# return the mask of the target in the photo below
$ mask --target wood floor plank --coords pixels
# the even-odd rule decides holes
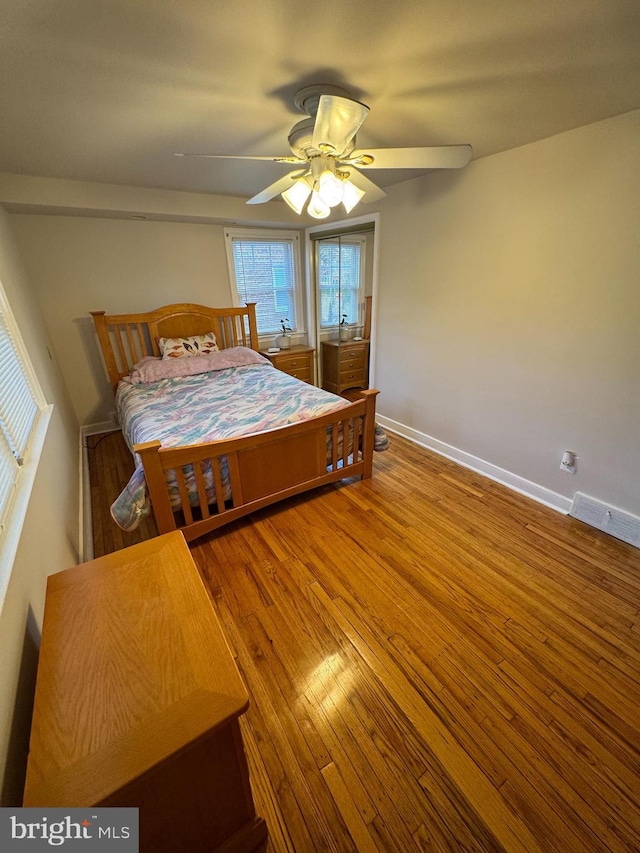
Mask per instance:
[[[322,774],[326,781],[354,842],[358,853],[375,853],[378,849],[353,801],[350,791],[333,761],[322,769]]]
[[[290,826],[296,849],[329,850],[338,853],[355,849],[321,775],[312,772],[310,753],[293,717],[285,713],[279,690],[274,688],[266,666],[262,666],[260,675],[254,671],[261,657],[242,641],[242,631],[236,633],[236,646],[239,650],[238,663],[240,671],[249,686],[253,703],[246,719],[258,733],[260,750],[269,755],[269,773],[276,771],[278,781],[277,790]]]
[[[281,853],[295,853],[296,849],[288,829],[287,824],[279,798],[255,737],[254,731],[245,718],[241,718],[240,722],[244,746],[251,772],[250,782],[254,801],[259,802],[261,807],[260,816],[266,821],[269,832],[267,851],[281,851]]]
[[[339,598],[336,602],[325,600],[325,606],[354,646],[377,674],[380,681],[388,685],[396,702],[412,725],[421,733],[443,765],[447,767],[450,775],[472,806],[486,814],[491,832],[507,848],[514,851],[524,850],[535,851],[540,849],[524,824],[511,812],[507,809],[495,789],[450,734],[438,717],[421,699],[420,695],[409,684],[384,648],[361,622],[355,625],[352,610]],[[314,592],[321,597],[323,592],[318,588]]]
[[[266,817],[270,832],[267,853],[330,851],[444,851],[632,853],[640,849],[640,551],[530,500],[393,435],[388,452],[375,455],[373,479],[326,486],[241,520],[191,546],[251,699],[242,726],[257,812]],[[89,456],[96,550],[118,549],[155,533],[151,523],[127,535],[112,525],[108,508],[132,470],[131,457],[116,433],[93,438]]]
[[[394,833],[400,844],[410,844],[410,835],[418,825],[422,811],[416,780],[387,750],[380,737],[374,744],[366,737],[367,751],[362,750],[362,733],[353,708],[346,698],[345,690],[352,689],[353,681],[351,673],[347,672],[336,678],[338,683],[323,697],[322,710],[332,730],[335,742],[344,748],[338,750],[338,755],[343,752],[344,758],[335,762],[339,767],[352,766],[360,780],[365,792],[373,803],[373,814],[362,817],[369,823],[379,815]],[[360,673],[357,684],[369,676],[365,673]],[[371,708],[372,713],[377,715],[377,708]],[[340,678],[345,680],[345,685],[339,684]],[[395,804],[393,810],[388,806],[391,802]],[[383,756],[382,752],[386,752],[387,761]]]

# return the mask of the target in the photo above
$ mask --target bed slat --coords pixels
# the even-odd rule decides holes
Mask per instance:
[[[242,482],[237,454],[235,453],[229,453],[227,458],[228,462],[229,477],[231,488],[231,495],[234,508],[240,506],[244,501],[242,493]]]
[[[127,339],[131,361],[131,367],[139,360],[132,332],[132,326],[130,325],[125,326],[126,331]]]
[[[200,508],[203,518],[208,518],[210,514],[203,473],[203,467],[204,462],[200,461],[194,465],[195,476],[196,480]]]
[[[340,438],[339,437],[340,427],[339,422],[332,423],[332,435],[331,439],[332,449],[332,453],[331,466],[333,471],[337,470],[338,462],[339,442]]]
[[[174,468],[174,473],[178,486],[181,503],[181,508],[184,515],[186,524],[188,525],[193,523],[193,517],[188,494],[185,475],[182,467]]]
[[[349,419],[342,422],[342,466],[344,469],[348,465],[349,451],[350,425]]]
[[[356,418],[353,422],[353,460],[355,461],[360,458],[359,452],[360,444],[360,431],[362,422],[360,418]]]
[[[141,357],[143,357],[146,355],[151,355],[147,351],[146,343],[143,330],[142,324],[136,322],[137,336],[139,344]]]
[[[125,351],[122,338],[122,330],[120,326],[117,326],[114,331],[118,354],[120,361],[121,372],[128,373],[128,360]]]
[[[219,514],[223,513],[225,508],[224,495],[224,491],[220,469],[221,461],[221,457],[217,456],[211,457],[211,462],[216,500],[217,511]]]

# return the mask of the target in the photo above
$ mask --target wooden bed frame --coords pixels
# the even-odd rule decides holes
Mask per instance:
[[[180,529],[190,541],[254,511],[312,488],[350,477],[371,478],[375,425],[375,400],[378,390],[361,391],[360,399],[333,413],[262,433],[200,444],[162,449],[159,440],[134,446],[142,461],[155,518],[160,534]],[[160,356],[157,341],[159,337],[188,337],[214,331],[220,349],[244,345],[257,351],[259,347],[254,302],[243,308],[214,308],[188,303],[167,305],[149,313],[108,315],[103,311],[91,312],[113,392],[119,382],[143,356]],[[232,498],[229,505],[218,499],[216,505],[208,505],[201,465],[210,459],[217,496],[223,495],[220,473],[220,458],[227,456]],[[190,506],[182,467],[194,466],[199,500],[199,507]],[[181,510],[173,510],[164,478],[171,469],[175,472],[180,493]],[[332,441],[332,459],[327,468],[326,436],[331,426],[334,438],[353,435],[352,447],[361,447],[360,458],[356,452],[349,461],[349,440]]]

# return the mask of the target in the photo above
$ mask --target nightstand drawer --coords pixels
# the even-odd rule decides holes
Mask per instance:
[[[359,342],[355,344],[348,344],[343,343],[340,348],[340,353],[339,357],[341,364],[357,361],[363,363],[365,358],[365,353],[368,345]]]
[[[314,378],[314,358],[315,350],[307,346],[296,346],[288,350],[281,350],[275,353],[270,353],[262,349],[261,354],[268,358],[277,369],[308,383],[313,384]]]
[[[356,370],[363,373],[365,368],[365,362],[364,353],[362,353],[351,359],[340,358],[340,373]]]
[[[340,388],[345,389],[351,387],[364,387],[366,381],[366,377],[363,364],[359,369],[341,369],[340,374]]]
[[[279,370],[289,373],[303,369],[309,369],[310,365],[310,359],[311,353],[284,354],[280,353],[274,361]]]
[[[309,366],[292,369],[283,371],[286,372],[290,375],[296,378],[311,384],[311,370]]]

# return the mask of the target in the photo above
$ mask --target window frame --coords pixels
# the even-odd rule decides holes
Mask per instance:
[[[9,496],[0,521],[0,608],[2,607],[11,576],[14,562],[20,539],[36,473],[53,408],[52,404],[47,404],[16,320],[1,282],[0,283],[0,314],[3,318],[9,343],[16,357],[22,374],[36,407],[36,412],[25,443],[20,463],[16,464]],[[0,440],[8,446],[3,433]]]
[[[357,304],[357,317],[345,324],[348,328],[353,329],[362,325],[362,317],[364,305],[365,287],[366,240],[358,235],[338,235],[333,243],[331,238],[316,240],[316,261],[318,288],[318,327],[320,334],[335,331],[339,329],[341,317],[337,323],[322,324],[322,288],[320,284],[320,254],[322,249],[331,246],[335,246],[340,250],[345,246],[358,246],[359,250],[358,269]],[[342,283],[339,288],[342,292]],[[342,304],[339,311],[342,313]]]
[[[295,321],[288,317],[292,330],[292,339],[297,342],[306,336],[306,326],[305,293],[302,276],[300,232],[291,230],[280,230],[265,228],[257,228],[249,229],[224,227],[224,233],[229,279],[230,294],[233,306],[242,307],[245,303],[240,294],[237,281],[233,251],[233,240],[241,240],[279,243],[286,242],[291,243],[292,250],[294,286],[292,291],[295,313]],[[269,331],[258,330],[259,340],[271,339],[281,333],[280,328]]]
[[[376,387],[378,307],[381,243],[383,236],[382,215],[379,211],[351,218],[305,228],[305,240],[304,253],[306,282],[307,318],[309,329],[309,344],[319,349],[321,340],[316,327],[317,304],[316,299],[316,290],[313,286],[315,272],[313,242],[323,234],[328,236],[332,233],[347,233],[362,226],[368,226],[365,230],[373,232],[374,236],[371,254],[367,256],[371,272],[371,289],[369,294],[372,298],[371,333],[369,344],[370,359],[369,364],[369,377],[370,387]]]

